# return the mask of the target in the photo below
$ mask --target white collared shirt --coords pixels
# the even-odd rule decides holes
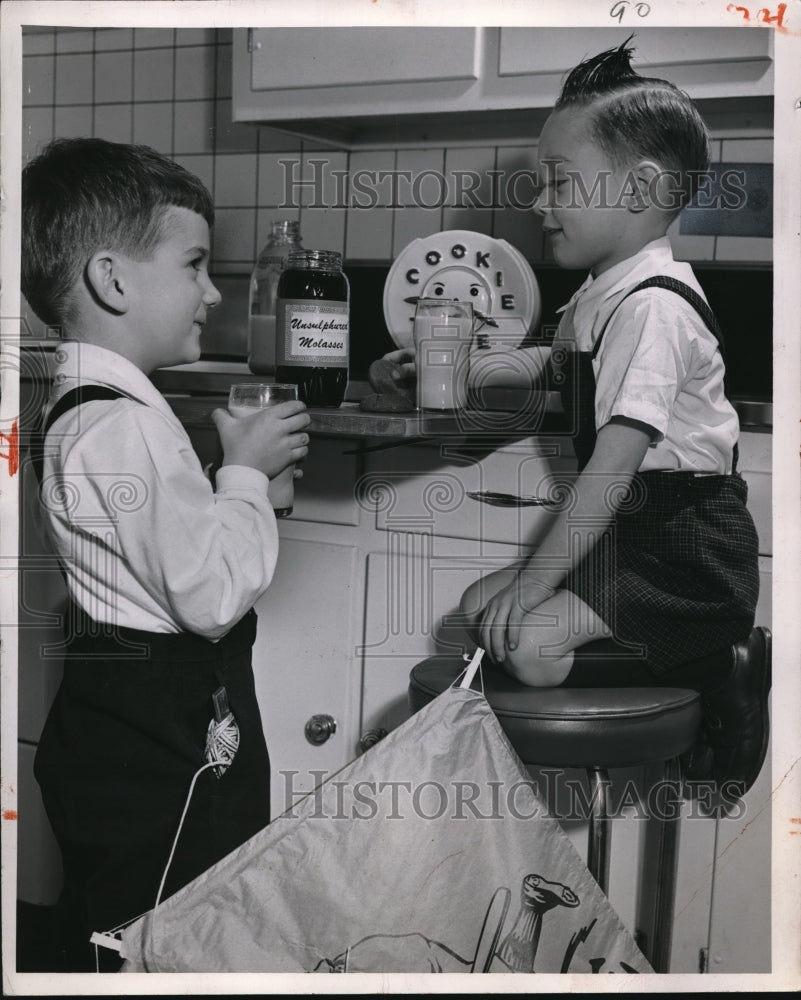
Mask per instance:
[[[677,278],[704,296],[689,264],[675,261],[667,236],[647,244],[638,254],[616,265],[595,279],[590,275],[564,308],[572,313],[572,333],[579,351],[591,351],[607,320],[612,316],[593,364],[596,381],[595,417],[598,430],[614,416],[623,416],[648,424],[655,433],[640,470],[685,470],[703,473],[731,473],[732,451],[739,433],[738,417],[723,390],[724,365],[716,340],[694,308],[674,292],[653,287],[629,299],[617,308],[627,291],[646,278],[659,274]],[[572,336],[564,321],[557,332],[557,340]]]
[[[88,401],[57,418],[48,435],[43,471],[42,500],[44,519],[54,548],[63,563],[71,596],[95,621],[159,633],[187,631],[215,640],[223,636],[251,607],[271,582],[279,550],[276,520],[267,496],[268,478],[255,468],[227,465],[217,472],[215,493],[179,420],[145,374],[120,355],[93,345],[67,341],[56,350],[51,405],[67,391],[88,383],[110,386],[131,398]]]

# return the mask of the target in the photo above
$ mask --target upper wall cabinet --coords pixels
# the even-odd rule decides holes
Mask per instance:
[[[565,73],[585,57],[623,42],[631,32],[622,28],[451,27],[244,28],[234,31],[233,86],[233,120],[260,123],[343,148],[419,145],[447,145],[454,142],[493,142],[536,135],[557,96]],[[637,31],[635,67],[640,73],[670,79],[697,100],[722,108],[739,98],[770,100],[773,84],[770,30],[737,28],[644,28]]]

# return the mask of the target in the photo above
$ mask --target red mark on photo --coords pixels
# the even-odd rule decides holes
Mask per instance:
[[[758,9],[754,14],[750,8],[732,3],[729,3],[726,8],[727,12],[740,14],[743,20],[748,21],[754,21],[763,24],[772,25],[781,30],[785,30],[784,20],[787,9],[787,3],[778,3],[775,13],[766,7]]]
[[[16,821],[18,818],[18,813],[14,810],[5,810],[3,813],[3,820]]]
[[[9,476],[14,476],[18,470],[19,466],[19,440],[18,425],[15,419],[12,425],[10,434],[0,433],[0,447],[7,447],[7,451],[0,451],[0,459],[6,459],[8,463]]]

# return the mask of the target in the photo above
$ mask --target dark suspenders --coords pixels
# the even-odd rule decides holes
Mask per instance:
[[[604,325],[591,353],[592,360],[596,357],[607,328],[616,311],[625,299],[639,291],[652,287],[662,288],[674,292],[684,299],[695,309],[717,341],[724,365],[723,388],[728,399],[727,384],[727,370],[724,338],[719,324],[710,307],[694,289],[680,280],[668,276],[658,275],[645,279],[627,292],[620,301]],[[733,448],[733,467],[731,471],[736,472],[738,457],[738,446],[736,441]]]
[[[67,392],[56,403],[40,427],[33,431],[30,442],[29,451],[37,481],[41,486],[43,470],[44,447],[47,434],[50,428],[59,417],[71,409],[85,402],[94,400],[124,398],[124,394],[110,387],[93,384],[89,384],[78,387]]]
[[[704,300],[693,288],[677,279],[665,275],[653,276],[644,280],[627,292],[616,306],[614,311],[607,320],[591,352],[592,359],[596,356],[607,328],[617,309],[627,297],[647,288],[654,287],[662,288],[674,292],[683,298],[695,309],[718,342],[719,348],[725,365],[726,361],[724,340],[722,331],[710,307]]]

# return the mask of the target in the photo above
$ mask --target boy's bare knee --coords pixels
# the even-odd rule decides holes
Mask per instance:
[[[502,666],[505,671],[521,684],[534,687],[558,687],[566,678],[572,665],[572,653],[560,656],[536,654],[519,648],[508,651]]]

